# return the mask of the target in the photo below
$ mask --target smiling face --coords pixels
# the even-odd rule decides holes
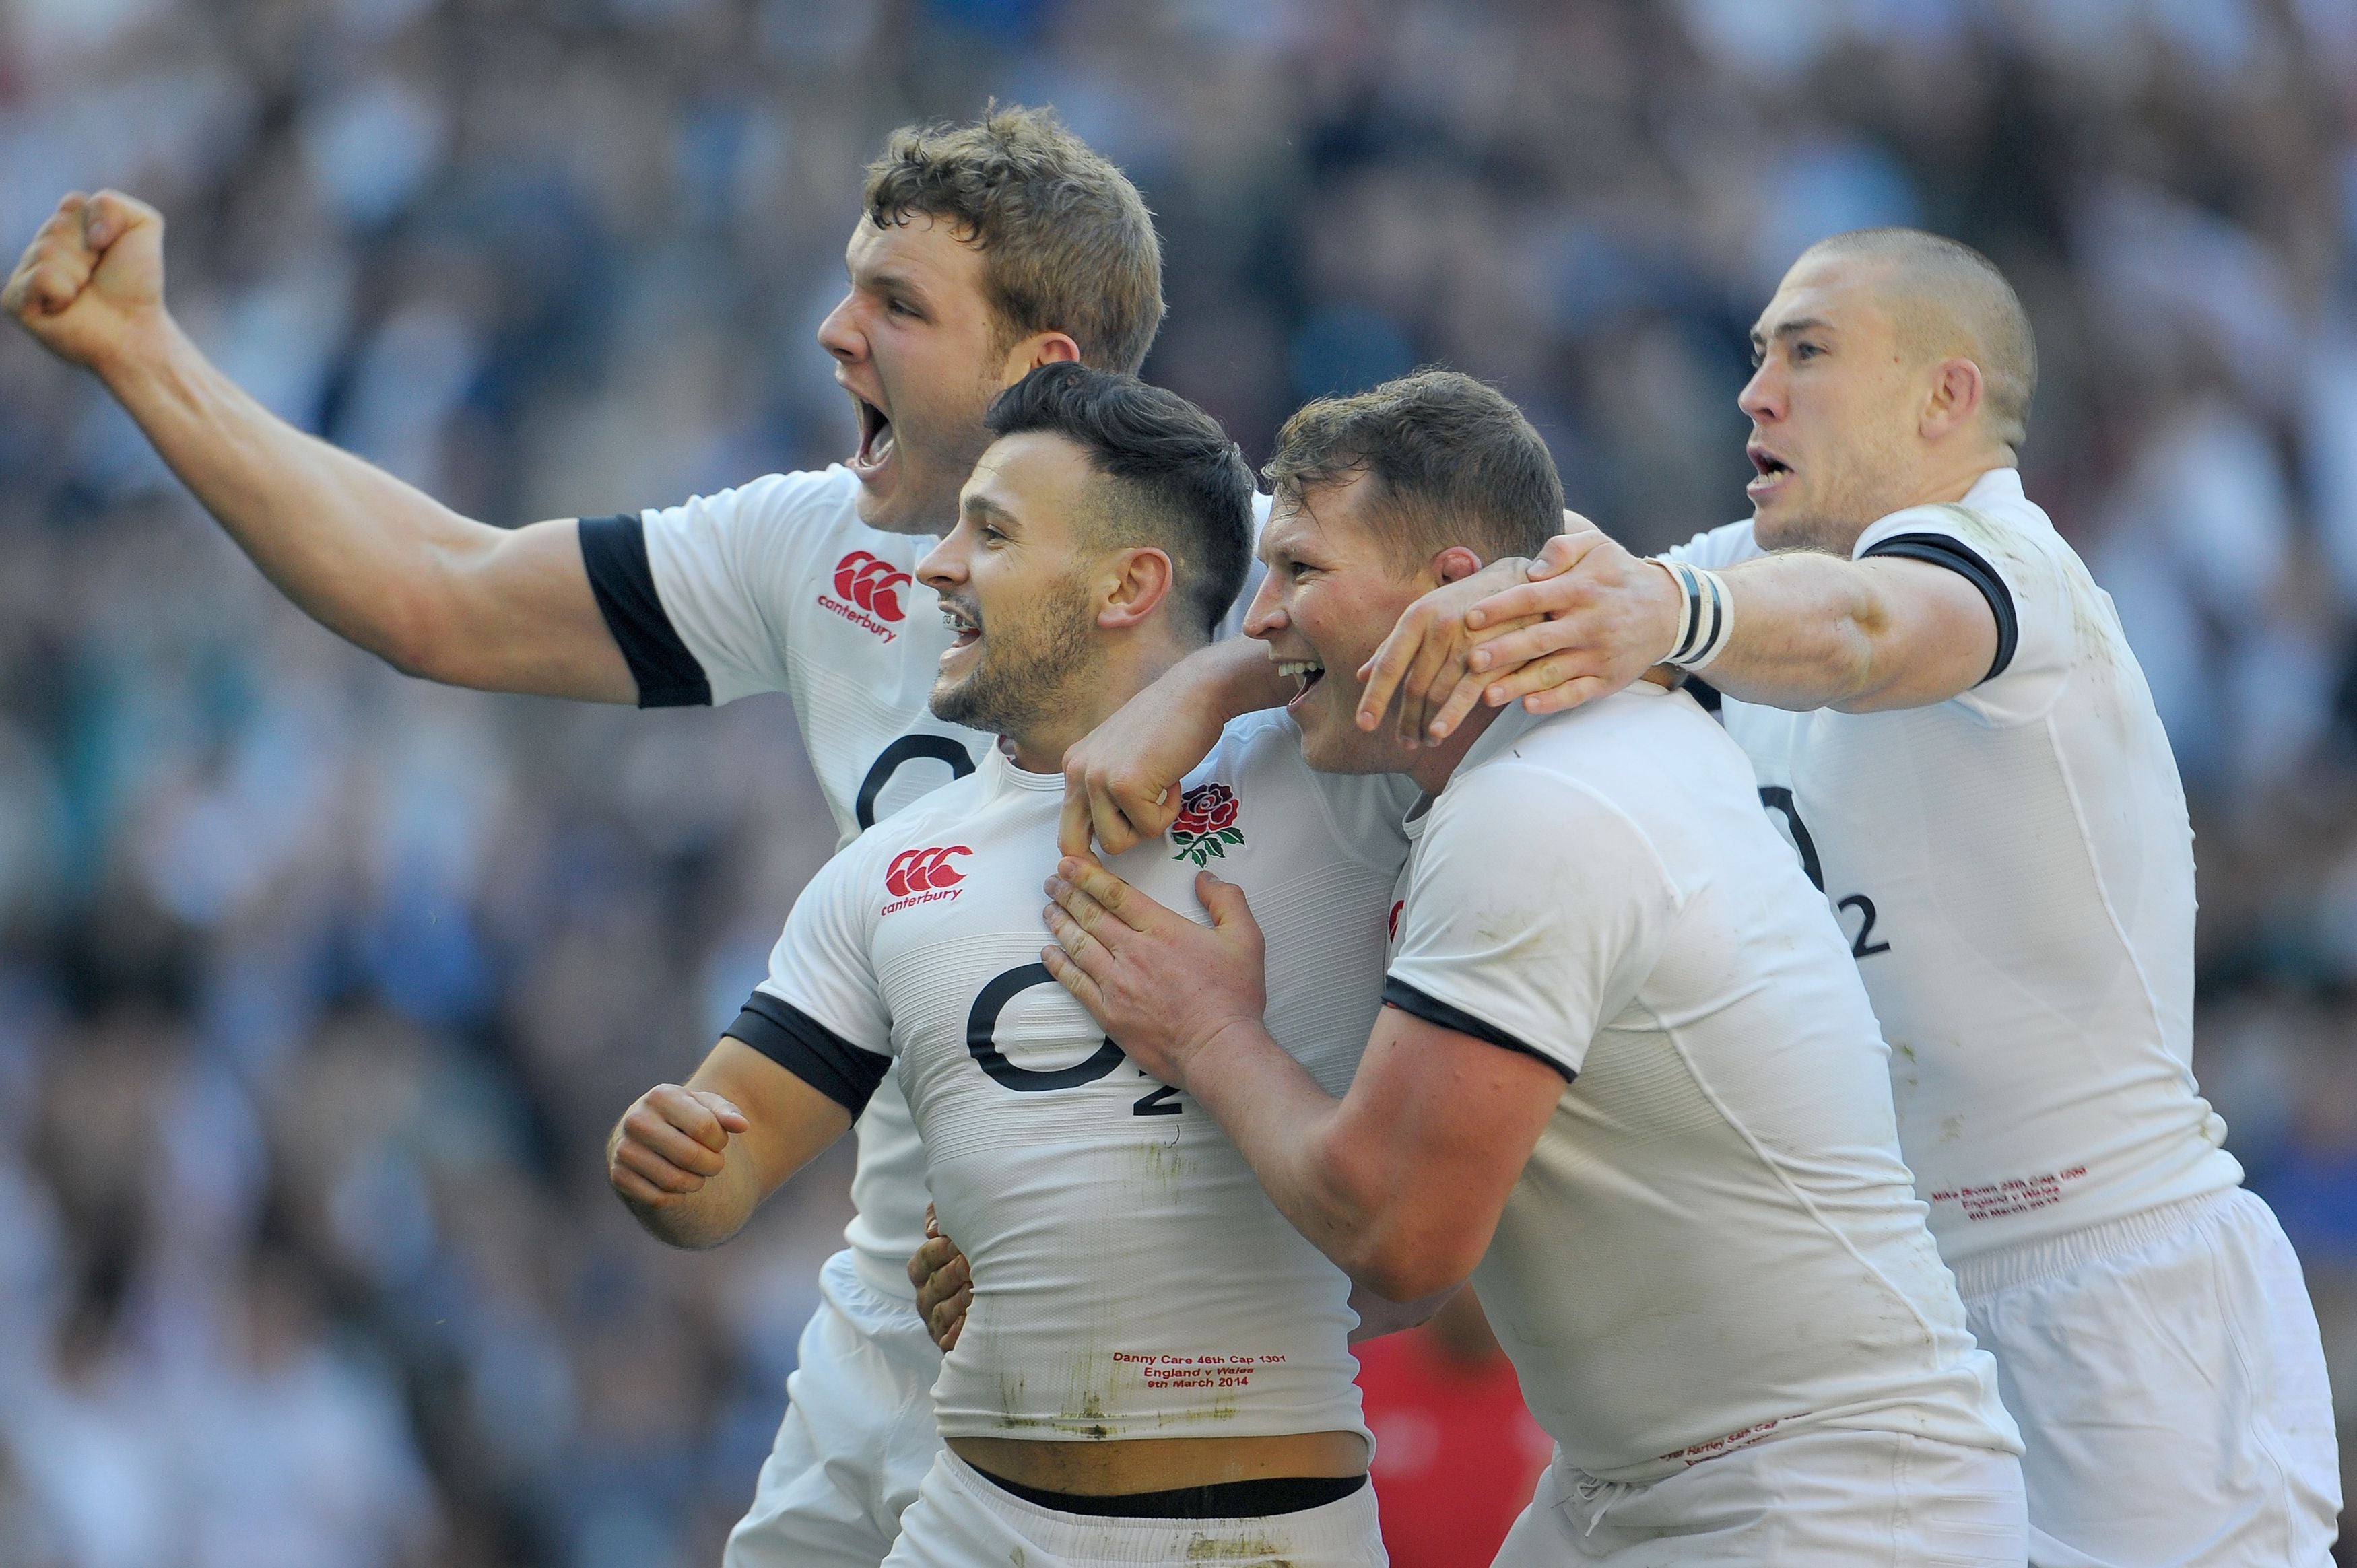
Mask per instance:
[[[915,575],[939,593],[942,614],[957,635],[942,657],[930,706],[938,718],[1017,740],[1067,708],[1074,682],[1088,680],[1097,654],[1090,572],[1101,553],[1087,548],[1076,526],[1092,502],[1090,488],[1098,481],[1083,451],[1071,441],[1047,432],[1028,432],[1002,438],[986,448],[963,489],[954,529],[918,564]]]
[[[993,397],[1011,380],[999,323],[985,292],[985,259],[945,221],[916,213],[904,223],[882,227],[862,218],[845,253],[851,287],[819,328],[819,341],[836,360],[835,380],[851,394],[859,443],[848,465],[860,481],[858,513],[871,526],[892,532],[935,533],[948,527],[955,515],[959,490],[990,438],[983,419]]]
[[[1749,487],[1758,542],[1768,550],[1805,547],[1847,553],[1867,526],[1908,502],[1921,487],[1929,455],[1918,424],[1930,391],[1931,367],[1906,349],[1879,285],[1887,262],[1853,256],[1806,255],[1789,272],[1751,332],[1757,368],[1738,401],[1754,426],[1746,449],[1759,475]]]
[[[1403,770],[1414,761],[1387,723],[1372,733],[1359,730],[1354,718],[1364,685],[1357,675],[1412,602],[1439,581],[1429,570],[1403,574],[1395,549],[1361,519],[1365,509],[1379,503],[1375,483],[1360,474],[1340,483],[1309,488],[1291,500],[1280,498],[1262,535],[1258,553],[1269,567],[1243,624],[1247,634],[1265,641],[1280,670],[1303,682],[1286,710],[1301,727],[1303,758],[1321,772],[1368,773]]]

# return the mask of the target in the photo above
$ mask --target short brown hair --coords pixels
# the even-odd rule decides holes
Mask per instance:
[[[1064,126],[1052,110],[992,104],[976,124],[909,125],[893,133],[882,156],[868,166],[863,199],[869,220],[880,228],[924,216],[946,220],[984,255],[985,288],[1008,343],[1037,331],[1060,330],[1073,337],[1085,364],[1133,375],[1146,358],[1163,315],[1159,241],[1148,209],[1127,177]]]
[[[1487,561],[1511,556],[1534,556],[1564,526],[1564,499],[1559,478],[1542,437],[1509,398],[1469,375],[1427,368],[1353,396],[1316,400],[1294,413],[1279,433],[1276,453],[1264,471],[1279,500],[1297,506],[1303,490],[1364,476],[1379,486],[1383,503],[1373,510],[1401,565],[1411,572],[1452,545],[1470,546]]]
[[[2028,314],[2012,285],[1990,258],[1963,242],[1921,230],[1889,227],[1849,231],[1816,242],[1804,254],[1857,256],[1886,263],[1891,271],[1883,286],[1894,323],[1905,346],[1926,360],[1958,353],[1974,360],[1981,370],[1991,433],[2007,446],[2018,448],[2024,442],[2039,375],[2035,338]]]

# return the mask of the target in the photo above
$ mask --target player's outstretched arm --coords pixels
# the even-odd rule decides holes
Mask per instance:
[[[1704,673],[1712,685],[1736,699],[1798,711],[1824,707],[1856,713],[1928,705],[1957,696],[1989,676],[1998,646],[1997,623],[1988,600],[1967,578],[1941,565],[1894,557],[1857,560],[1798,550],[1743,563],[1718,574],[1732,599],[1732,634]],[[1476,647],[1445,714],[1444,735],[1477,700],[1494,706],[1520,699],[1535,714],[1559,711],[1620,690],[1666,658],[1678,634],[1680,588],[1669,571],[1598,534],[1553,540],[1531,569],[1531,580],[1466,612]]]
[[[610,1134],[607,1153],[610,1184],[649,1232],[673,1246],[698,1248],[718,1245],[737,1232],[765,1197],[849,1128],[852,1115],[842,1106],[750,1047],[724,1036],[687,1085],[658,1085],[634,1102]]]
[[[93,371],[145,432],[161,456],[275,585],[323,625],[407,672],[457,685],[621,703],[636,700],[636,683],[591,592],[573,520],[507,531],[465,519],[409,485],[280,421],[205,360],[164,306],[163,216],[122,193],[68,194],[37,234],[0,294],[0,307],[61,359]]]
[[[1192,1096],[1218,1122],[1286,1218],[1358,1283],[1394,1303],[1413,1303],[1461,1284],[1486,1251],[1507,1197],[1562,1094],[1564,1076],[1548,1063],[1454,1032],[1390,1006],[1383,1008],[1347,1097],[1336,1101],[1265,1031],[1262,936],[1238,888],[1204,871],[1196,887],[1214,923],[1207,929],[1173,913],[1092,863],[1066,859],[1049,880],[1048,922],[1056,940],[1042,961],[1143,1070]]]
[[[1233,637],[1191,652],[1068,750],[1064,759],[1066,799],[1058,838],[1062,854],[1087,855],[1092,832],[1106,854],[1116,854],[1167,830],[1180,810],[1178,784],[1210,753],[1226,722],[1244,714],[1281,705],[1295,694],[1293,682],[1278,675],[1265,643]]]

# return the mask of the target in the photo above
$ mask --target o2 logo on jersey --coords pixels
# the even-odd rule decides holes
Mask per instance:
[[[969,1052],[986,1075],[1005,1088],[1022,1093],[1047,1092],[1081,1087],[1106,1077],[1125,1058],[1118,1046],[1106,1036],[1088,1058],[1065,1068],[1046,1070],[1022,1068],[1010,1061],[999,1047],[996,1035],[1002,1013],[1012,999],[1035,987],[1053,987],[1058,983],[1045,965],[1032,962],[998,974],[979,992],[969,1014],[966,1035]],[[1154,1117],[1178,1116],[1185,1112],[1175,1088],[1158,1084],[1132,1103],[1131,1115]]]
[[[885,883],[894,900],[885,904],[879,914],[886,915],[917,905],[956,898],[966,873],[951,864],[951,856],[970,856],[974,852],[964,844],[909,849],[896,854],[887,869]]]
[[[910,575],[863,550],[855,550],[840,559],[832,579],[838,597],[821,592],[817,604],[889,642],[899,635],[885,623],[903,621],[907,614],[900,591],[912,582]]]

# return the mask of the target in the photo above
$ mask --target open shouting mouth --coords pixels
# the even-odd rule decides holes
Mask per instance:
[[[1297,680],[1299,683],[1297,690],[1286,704],[1287,712],[1296,712],[1306,701],[1311,692],[1320,683],[1326,673],[1324,666],[1314,659],[1297,660],[1275,660],[1275,667],[1280,675]]]
[[[1756,501],[1774,493],[1793,477],[1794,470],[1789,463],[1765,446],[1755,442],[1747,446],[1747,455],[1755,468],[1756,477],[1746,488],[1746,493]]]
[[[849,466],[863,481],[870,480],[888,467],[896,453],[897,446],[889,414],[881,406],[855,392],[850,393],[855,405],[860,437],[858,448]]]

